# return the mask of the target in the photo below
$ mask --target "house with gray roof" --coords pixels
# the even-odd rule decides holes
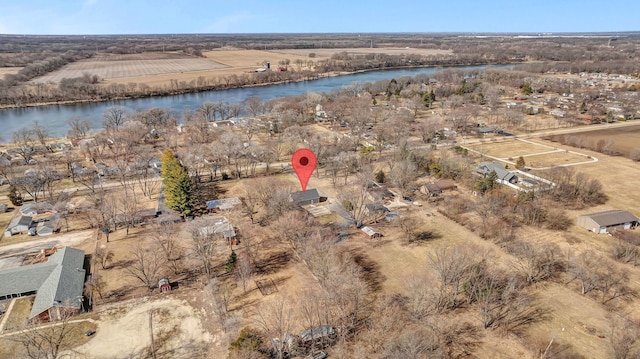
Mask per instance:
[[[27,216],[22,215],[13,218],[10,222],[5,232],[5,237],[9,237],[13,235],[23,233],[28,231],[31,226],[32,222],[32,216]]]
[[[620,230],[631,229],[637,227],[639,223],[639,219],[634,215],[627,211],[623,210],[611,210],[578,216],[578,225],[597,234],[609,233],[615,230]]]
[[[232,197],[228,198],[225,198],[207,201],[206,202],[207,209],[210,211],[219,210],[228,210],[232,209],[236,206],[240,205],[241,203],[240,199],[236,197]]]
[[[514,172],[508,171],[505,169],[503,165],[497,162],[481,162],[476,169],[476,172],[485,177],[489,175],[491,172],[495,172],[497,176],[497,182],[502,184],[506,184],[510,183],[513,184],[518,182],[518,178]]]
[[[47,262],[0,270],[0,300],[36,295],[29,316],[30,320],[37,318],[44,321],[51,321],[58,320],[66,313],[77,313],[82,309],[83,290],[85,278],[84,259],[84,251],[69,247],[65,247],[49,257]]]
[[[317,204],[322,200],[317,189],[308,189],[305,191],[299,191],[291,193],[291,199],[296,205],[301,206],[312,204]]]

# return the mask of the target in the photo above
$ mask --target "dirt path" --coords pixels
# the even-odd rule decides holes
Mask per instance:
[[[79,231],[57,235],[36,240],[0,246],[0,259],[14,256],[25,255],[29,253],[37,252],[41,249],[65,246],[73,246],[93,237],[94,230],[82,230],[84,231]]]
[[[141,357],[150,357],[151,342],[149,313],[153,312],[152,320],[153,324],[154,341],[157,358],[205,358],[207,346],[216,341],[203,327],[201,319],[202,314],[185,302],[172,298],[165,298],[158,300],[150,300],[146,298],[120,303],[101,313],[96,333],[88,343],[74,349],[74,353],[69,353],[70,358],[84,358],[107,359]]]

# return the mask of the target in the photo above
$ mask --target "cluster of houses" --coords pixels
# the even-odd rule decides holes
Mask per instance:
[[[20,234],[28,234],[34,236],[47,236],[59,231],[61,216],[53,211],[48,203],[43,202],[39,203],[27,204],[21,207],[19,213],[10,222],[4,233],[4,237],[9,237]]]

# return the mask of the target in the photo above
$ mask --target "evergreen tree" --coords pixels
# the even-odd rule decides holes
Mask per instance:
[[[183,215],[190,215],[193,204],[193,192],[192,183],[187,170],[171,150],[167,149],[163,154],[161,161],[162,163],[162,175],[166,206],[177,211]]]
[[[237,256],[234,250],[233,252],[233,249],[227,260],[226,265],[226,269],[228,273],[232,272],[235,268],[235,267],[237,260]]]
[[[524,159],[521,155],[517,160],[515,164],[516,168],[518,169],[522,169],[524,168],[526,164]]]

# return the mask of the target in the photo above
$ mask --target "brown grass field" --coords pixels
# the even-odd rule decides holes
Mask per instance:
[[[56,83],[65,78],[71,78],[80,77],[86,73],[97,76],[102,79],[117,79],[136,77],[143,77],[166,74],[181,74],[185,72],[208,71],[227,67],[225,65],[205,59],[175,54],[169,54],[165,56],[158,56],[162,54],[150,53],[152,54],[137,54],[133,56],[123,55],[117,55],[113,56],[105,55],[90,59],[76,62],[69,64],[58,70],[33,80],[36,83]]]
[[[353,48],[335,49],[331,48],[301,49],[294,49],[274,50],[274,52],[279,52],[287,54],[291,54],[300,55],[308,57],[309,53],[315,53],[317,57],[331,57],[334,53],[346,52],[350,54],[369,54],[382,53],[390,55],[415,54],[424,56],[433,55],[445,55],[452,54],[451,50],[430,49],[408,48],[399,48],[390,47],[386,48]]]
[[[490,141],[467,145],[465,147],[483,154],[491,159],[495,158],[508,163],[515,163],[518,157],[523,156],[528,167],[534,168],[541,168],[562,165],[574,165],[583,163],[593,161],[588,155],[578,151],[571,151],[568,149],[561,149],[552,143],[535,142],[530,140],[505,139],[494,141]]]
[[[307,65],[307,60],[316,60],[329,57],[338,52],[347,52],[353,54],[380,53],[391,54],[404,54],[409,53],[422,55],[449,54],[449,50],[420,49],[410,48],[356,48],[334,49],[290,49],[269,51],[230,49],[225,49],[203,52],[204,58],[200,58],[176,53],[149,53],[122,55],[102,54],[87,60],[80,61],[67,65],[59,70],[33,80],[32,83],[58,83],[64,78],[80,77],[85,73],[98,75],[102,79],[104,84],[117,83],[121,84],[134,83],[146,84],[150,86],[157,86],[168,85],[173,80],[190,82],[201,76],[208,78],[217,78],[249,72],[253,72],[256,68],[264,67],[267,61],[271,63],[272,68],[279,66],[280,61],[290,60],[289,67],[297,69],[296,60],[304,60],[303,68]],[[316,53],[315,58],[310,58],[308,53]]]
[[[0,67],[0,78],[4,77],[4,75],[9,74],[15,74],[19,72],[22,68],[23,67]]]
[[[589,142],[594,143],[600,140],[604,140],[606,141],[613,140],[615,143],[615,147],[621,152],[623,156],[628,157],[631,150],[636,148],[640,148],[640,124],[633,125],[632,124],[622,127],[598,129],[591,131],[582,132],[574,136],[584,138]],[[556,138],[559,136],[554,136],[551,138]]]

